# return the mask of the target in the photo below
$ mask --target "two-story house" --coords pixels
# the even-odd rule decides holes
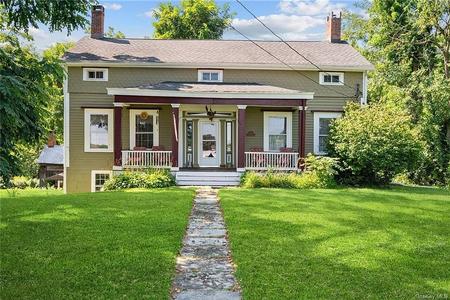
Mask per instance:
[[[239,174],[245,170],[297,170],[299,159],[309,153],[325,155],[329,121],[340,116],[347,101],[354,101],[365,104],[367,91],[367,72],[373,69],[372,65],[352,47],[341,39],[341,17],[331,14],[327,19],[327,41],[289,41],[289,46],[280,41],[213,40],[189,40],[117,39],[104,37],[104,8],[99,5],[94,7],[92,14],[91,35],[83,38],[63,57],[69,74],[64,87],[65,115],[65,192],[100,191],[103,184],[113,173],[128,169],[138,169],[150,167],[169,168],[175,173],[179,184],[210,184],[225,185],[238,183]]]

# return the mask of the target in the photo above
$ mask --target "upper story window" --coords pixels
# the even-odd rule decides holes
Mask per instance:
[[[84,123],[85,131],[85,152],[113,152],[113,133],[112,129],[113,123],[113,109],[85,109],[85,125]]]
[[[292,148],[292,112],[264,112],[264,151],[280,152],[284,148]]]
[[[86,81],[108,81],[108,69],[106,68],[83,68],[83,80]]]
[[[198,81],[201,82],[223,82],[223,70],[198,70]]]
[[[339,72],[320,72],[320,84],[325,85],[343,85],[344,83],[344,73]]]

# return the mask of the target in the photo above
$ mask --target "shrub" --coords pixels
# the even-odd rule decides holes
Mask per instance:
[[[260,188],[264,187],[271,188],[293,188],[302,189],[331,187],[335,185],[334,176],[336,172],[337,161],[335,159],[327,157],[316,157],[310,154],[305,161],[306,170],[300,174],[296,173],[276,172],[272,170],[265,172],[246,172],[241,178],[241,186],[248,188]]]
[[[339,168],[338,165],[338,159],[330,157],[320,156],[316,156],[309,154],[305,160],[305,168],[304,177],[308,178],[309,175],[309,181],[314,181],[322,187],[329,187],[335,185],[335,176]]]
[[[39,183],[39,180],[34,178],[30,178],[23,176],[16,176],[12,178],[11,183],[12,187],[15,188],[21,189],[30,188],[34,188],[38,187]]]
[[[132,172],[125,172],[116,176],[114,176],[110,179],[104,184],[104,190],[106,191],[127,189],[130,188],[160,188],[167,187],[175,185],[175,179],[171,173],[167,170],[159,169],[151,169],[145,172],[138,171]]]
[[[360,107],[355,104],[351,104],[346,107],[345,116],[333,123],[330,130],[329,145],[329,152],[331,156],[338,158],[341,163],[338,176],[340,182],[348,184],[388,184],[395,175],[412,170],[421,157],[422,145],[419,140],[417,130],[413,127],[409,116],[400,110],[381,104],[376,104],[369,107]]]

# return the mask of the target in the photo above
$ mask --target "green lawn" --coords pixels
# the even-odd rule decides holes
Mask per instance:
[[[60,191],[20,191],[15,195],[2,190],[0,194],[1,214],[0,232],[1,262],[0,275],[1,299],[44,299],[140,298],[167,299],[175,267],[175,258],[180,248],[192,203],[193,191],[188,189],[171,188],[146,191],[62,195]]]
[[[427,188],[395,188],[387,189],[288,190],[278,189],[226,189],[219,192],[228,229],[234,261],[237,265],[237,276],[240,281],[245,299],[340,299],[344,298],[363,299],[418,299],[447,299],[450,295],[450,195],[449,191]]]

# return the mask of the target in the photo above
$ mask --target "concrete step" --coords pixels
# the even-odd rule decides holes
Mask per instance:
[[[219,172],[197,171],[181,171],[176,173],[176,181],[178,185],[206,186],[237,186],[240,182],[240,178],[241,174],[237,172]]]
[[[178,171],[176,174],[177,178],[178,176],[195,177],[240,177],[241,175],[240,173],[236,172],[216,172],[198,171]]]
[[[239,185],[239,181],[217,181],[197,180],[178,180],[177,178],[177,185],[188,186],[237,186]]]
[[[184,176],[176,176],[177,180],[198,180],[217,181],[239,181],[240,179],[240,177],[218,177],[200,176],[186,176],[182,175]]]

